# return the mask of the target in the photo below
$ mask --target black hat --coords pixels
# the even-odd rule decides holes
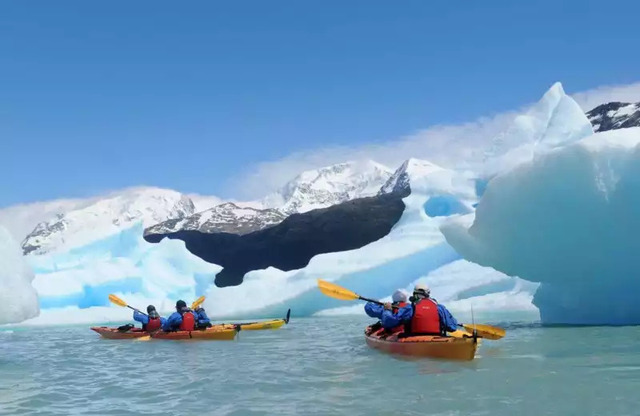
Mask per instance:
[[[180,309],[185,308],[187,307],[186,302],[182,300],[178,300],[176,303],[176,309],[178,310],[182,310]]]

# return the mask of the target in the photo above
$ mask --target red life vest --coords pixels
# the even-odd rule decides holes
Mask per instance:
[[[159,318],[149,318],[149,322],[145,325],[143,329],[149,332],[154,331],[160,329],[162,325],[161,323],[161,319]]]
[[[441,334],[439,316],[437,307],[437,303],[431,299],[427,298],[419,300],[414,306],[414,310],[413,317],[411,321],[411,333],[428,334]]]
[[[195,318],[192,312],[185,312],[182,316],[182,322],[179,327],[180,332],[181,331],[193,331],[195,328]]]

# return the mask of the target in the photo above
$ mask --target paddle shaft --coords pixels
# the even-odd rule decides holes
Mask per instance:
[[[358,298],[365,301],[374,303],[380,305],[384,305],[384,303],[377,300],[375,300],[367,298],[360,296]]]
[[[142,314],[146,316],[148,316],[148,314],[146,314],[137,309],[130,306],[131,305],[125,305],[129,308]]]

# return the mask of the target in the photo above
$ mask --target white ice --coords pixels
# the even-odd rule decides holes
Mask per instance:
[[[37,293],[31,283],[34,278],[34,274],[23,258],[21,249],[8,230],[0,226],[0,324],[16,323],[37,316],[39,312]]]
[[[464,217],[450,219],[441,228],[448,242],[466,259],[484,266],[492,267],[506,274],[541,284],[533,300],[539,309],[542,322],[552,324],[640,324],[640,307],[636,296],[640,288],[637,254],[640,250],[640,225],[636,209],[640,204],[640,128],[631,128],[581,136],[584,125],[583,118],[557,114],[553,123],[532,123],[537,126],[546,126],[535,137],[556,136],[553,142],[562,144],[499,172],[489,182],[475,212]],[[560,99],[571,109],[570,98],[565,96]]]

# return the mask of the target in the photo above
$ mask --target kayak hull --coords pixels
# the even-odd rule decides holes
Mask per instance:
[[[376,330],[372,332],[370,328],[366,328],[365,335],[366,342],[370,347],[387,353],[394,354],[417,357],[424,357],[444,359],[469,361],[474,359],[478,347],[477,339],[469,337],[431,336],[425,335],[401,337],[402,332],[389,335],[385,334],[383,330]]]
[[[170,332],[158,331],[151,333],[137,329],[126,331],[120,331],[116,328],[102,327],[91,327],[90,329],[98,333],[102,337],[108,339],[136,339],[149,336],[154,339],[179,340],[187,340],[191,339],[200,340],[232,340],[237,336],[238,329],[233,327],[229,328],[224,328],[217,326],[205,330],[187,331],[180,331]]]
[[[289,308],[284,319],[275,319],[267,321],[257,322],[240,323],[232,324],[223,324],[221,325],[227,328],[231,328],[237,325],[242,331],[263,330],[273,330],[281,328],[284,325],[289,323],[291,311]]]
[[[140,329],[135,329],[127,331],[120,331],[116,328],[104,327],[91,327],[90,329],[99,334],[102,338],[111,339],[134,339],[144,337],[149,335],[149,333]]]
[[[234,324],[225,324],[219,325],[224,328],[232,328],[238,325],[242,331],[261,330],[273,330],[278,329],[283,326],[287,322],[283,319],[274,320],[261,322],[242,323]],[[214,328],[218,325],[213,325]]]
[[[228,328],[230,329],[215,327],[204,330],[188,331],[179,331],[169,332],[159,331],[149,335],[154,339],[177,340],[210,340],[229,341],[234,339],[239,331],[235,328]]]
[[[160,330],[152,333],[146,332],[139,328],[134,328],[127,331],[120,331],[116,328],[104,327],[91,327],[90,329],[100,334],[103,338],[114,339],[134,339],[146,337],[150,337],[156,339],[181,340],[195,339],[206,340],[233,340],[239,331],[266,330],[273,330],[278,329],[289,322],[291,310],[289,309],[284,319],[276,319],[268,321],[233,324],[215,324],[203,330],[165,332]]]

